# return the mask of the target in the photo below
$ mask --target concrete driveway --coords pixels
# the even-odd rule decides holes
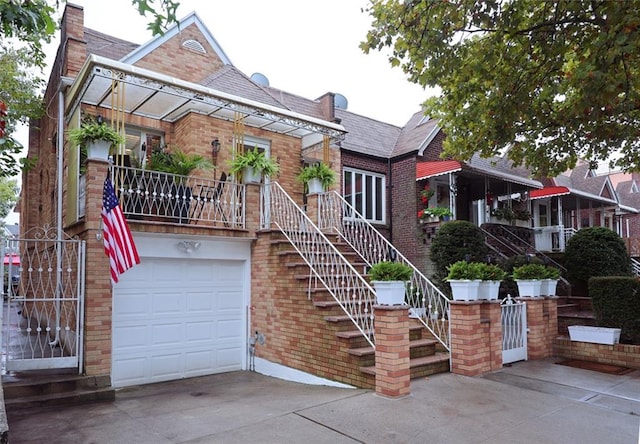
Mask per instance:
[[[640,425],[640,370],[619,377],[557,365],[555,359],[518,363],[483,377],[475,378],[443,374],[411,382],[411,396],[395,400],[383,398],[368,390],[302,385],[250,372],[237,372],[118,390],[115,402],[8,412],[10,443],[83,443],[329,443],[580,443],[637,444]]]

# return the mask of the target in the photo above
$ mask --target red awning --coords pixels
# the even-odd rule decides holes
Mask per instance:
[[[10,255],[6,254],[4,257],[4,265],[10,265],[8,264],[15,265],[20,265],[20,258],[18,255],[14,254]]]
[[[416,181],[451,173],[457,172],[462,170],[462,166],[461,162],[450,160],[444,160],[442,161],[430,161],[418,162],[416,165]]]
[[[542,189],[534,190],[530,191],[530,199],[536,199],[545,198],[570,194],[570,190],[566,187],[562,186],[558,186],[554,187],[546,187]]]

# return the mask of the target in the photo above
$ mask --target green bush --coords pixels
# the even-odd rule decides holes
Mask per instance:
[[[507,273],[503,269],[498,266],[493,264],[489,264],[481,263],[478,267],[480,271],[480,280],[491,281],[502,281],[507,277]]]
[[[589,279],[588,284],[589,293],[591,297],[594,314],[598,326],[604,327],[621,328],[621,342],[636,344],[640,344],[640,280],[634,277],[596,277]]]
[[[475,262],[467,262],[463,260],[462,261],[458,261],[452,264],[447,267],[448,273],[446,279],[449,280],[480,280],[482,277],[482,269],[483,263]]]
[[[437,232],[433,239],[430,249],[430,257],[435,266],[436,276],[443,277],[447,275],[447,267],[455,262],[467,259],[471,262],[481,262],[485,260],[487,252],[487,248],[485,244],[485,238],[480,228],[467,221],[452,221],[442,225]]]
[[[567,243],[565,251],[565,264],[569,278],[578,284],[584,286],[591,277],[604,276],[629,276],[631,272],[630,258],[627,252],[624,242],[617,233],[603,227],[590,227],[579,230]]]
[[[530,263],[514,268],[512,274],[514,280],[531,280],[546,279],[548,274],[547,267],[541,264],[534,263]]]

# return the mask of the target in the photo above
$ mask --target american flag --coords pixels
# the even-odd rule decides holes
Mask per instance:
[[[110,178],[108,176],[104,183],[103,196],[103,205],[101,213],[103,224],[103,236],[105,252],[109,258],[110,262],[110,267],[111,279],[113,283],[117,283],[120,275],[140,262],[137,250],[132,236],[120,207]]]

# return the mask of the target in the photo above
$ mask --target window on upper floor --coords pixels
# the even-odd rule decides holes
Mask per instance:
[[[345,168],[343,174],[343,181],[344,197],[347,202],[368,221],[374,223],[386,223],[385,205],[385,176],[383,175],[355,169]],[[353,217],[353,215],[346,215],[346,217]]]
[[[125,155],[129,155],[130,167],[143,168],[146,163],[147,154],[160,149],[164,146],[164,137],[162,133],[133,127],[126,127],[125,132]]]

